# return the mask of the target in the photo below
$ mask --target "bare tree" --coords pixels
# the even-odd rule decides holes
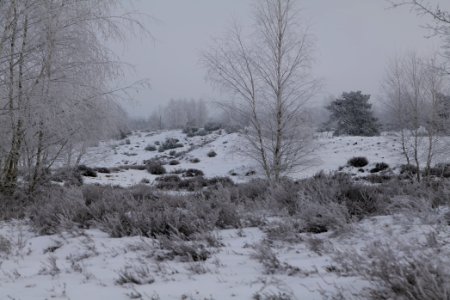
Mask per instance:
[[[232,107],[232,113],[241,119],[243,115],[248,119],[249,125],[245,135],[248,143],[248,154],[260,164],[267,178],[276,181],[284,174],[305,163],[305,159],[310,144],[311,132],[303,113],[305,104],[315,92],[318,82],[311,76],[312,58],[312,38],[300,24],[298,9],[294,0],[263,0],[256,2],[254,30],[248,34],[236,24],[225,37],[216,41],[214,46],[203,55],[203,61],[207,69],[211,81],[237,97],[239,101],[231,106],[224,104],[225,107]]]
[[[389,110],[391,114],[391,119],[395,127],[399,132],[399,140],[401,147],[402,153],[408,165],[413,164],[416,170],[416,180],[421,181],[421,174],[422,162],[425,161],[425,171],[429,173],[434,157],[444,148],[441,144],[441,118],[439,112],[440,104],[439,100],[444,88],[444,77],[441,69],[439,68],[435,58],[427,59],[420,58],[415,54],[410,54],[402,58],[398,58],[392,61],[387,71],[383,85]]]
[[[69,161],[78,162],[80,158],[70,159],[75,148],[79,155],[88,143],[108,134],[121,123],[121,115],[115,102],[117,92],[125,89],[111,87],[110,83],[121,75],[122,64],[115,58],[103,42],[105,38],[124,38],[124,29],[129,29],[132,25],[140,27],[140,23],[127,14],[117,15],[112,12],[120,2],[113,0],[84,1],[72,0],[14,0],[0,2],[0,117],[2,146],[0,148],[0,192],[13,193],[18,182],[19,170],[27,175],[30,191],[34,190],[40,179],[59,158],[68,153]]]

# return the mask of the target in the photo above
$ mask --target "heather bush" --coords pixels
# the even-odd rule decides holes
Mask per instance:
[[[80,173],[82,176],[91,177],[97,177],[97,172],[92,168],[88,167],[84,165],[79,165],[77,169]]]
[[[184,238],[188,238],[195,234],[202,233],[218,228],[238,227],[239,223],[235,206],[223,203],[223,199],[215,198],[206,199],[202,195],[184,196],[174,196],[158,193],[151,187],[140,185],[126,189],[110,187],[92,186],[87,186],[82,190],[78,188],[72,188],[54,187],[39,197],[36,202],[27,209],[27,213],[34,228],[42,234],[51,234],[74,228],[90,228],[95,226],[100,228],[114,237],[132,236],[137,235],[151,237],[175,235]]]
[[[111,172],[112,171],[108,168],[104,167],[98,167],[94,169],[97,172],[103,174],[110,174]]]
[[[354,157],[349,160],[348,160],[347,164],[350,166],[357,168],[361,168],[367,166],[369,162],[368,162],[367,158],[363,157]]]
[[[181,163],[177,160],[171,160],[169,161],[169,165],[175,166],[173,165],[178,165]]]
[[[376,163],[375,167],[370,170],[371,173],[375,173],[383,171],[389,169],[389,165],[383,162],[379,163]]]
[[[217,156],[217,153],[213,150],[209,151],[209,153],[208,151],[207,156],[211,158]]]
[[[166,173],[166,170],[160,161],[156,160],[151,160],[146,162],[146,168],[149,173],[153,175],[162,175]]]
[[[193,177],[202,176],[204,175],[203,171],[196,169],[194,169],[190,168],[192,169],[188,169],[184,172],[184,176],[187,177]]]
[[[64,183],[65,185],[72,186],[81,186],[83,183],[83,179],[81,173],[78,169],[70,168],[62,168],[55,170],[50,176],[50,180],[55,182]]]
[[[416,241],[409,243],[394,241],[388,243],[376,242],[363,249],[362,253],[354,251],[338,254],[335,261],[347,275],[357,275],[369,281],[372,285],[367,289],[362,291],[360,296],[366,299],[396,299],[421,300],[425,299],[436,300],[449,299],[450,291],[450,271],[448,262],[444,260],[449,255],[439,242],[431,245],[421,245]]]
[[[171,150],[173,149],[185,147],[184,146],[182,143],[179,143],[179,140],[175,138],[167,138],[159,147],[158,151],[161,152],[163,152],[167,150]]]
[[[221,123],[217,122],[208,122],[204,125],[204,129],[209,132],[216,131],[222,128],[224,126]]]
[[[156,187],[159,189],[175,190],[179,188],[179,183],[181,182],[181,178],[179,176],[175,175],[169,175],[165,176],[162,176],[157,178],[156,180],[157,182]]]
[[[147,145],[145,148],[146,151],[149,151],[153,152],[151,151],[156,151],[157,149],[155,145]]]

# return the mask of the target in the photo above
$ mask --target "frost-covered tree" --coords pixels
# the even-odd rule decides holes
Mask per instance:
[[[214,46],[203,55],[203,61],[208,71],[210,80],[234,96],[235,101],[232,105],[222,104],[232,110],[231,114],[239,119],[247,119],[249,124],[244,135],[246,139],[245,152],[259,163],[268,179],[278,181],[282,175],[306,164],[310,148],[311,126],[305,119],[304,106],[317,89],[317,82],[312,76],[312,38],[302,26],[296,0],[257,0],[255,4],[255,24],[247,31],[236,24],[225,37],[216,40]]]
[[[379,135],[379,125],[377,119],[374,117],[371,103],[369,103],[370,95],[362,94],[362,91],[353,92],[344,92],[340,98],[334,100],[333,102],[326,107],[330,113],[330,118],[326,125],[327,128],[332,128],[334,131],[334,135],[372,136]]]
[[[413,53],[392,60],[386,73],[383,85],[385,93],[387,107],[393,123],[399,132],[397,140],[400,144],[402,154],[408,165],[413,165],[417,170],[421,170],[424,164],[424,169],[428,172],[436,155],[448,153],[448,147],[441,138],[443,128],[447,128],[449,124],[445,118],[443,91],[446,84],[443,72],[435,58],[425,59]],[[416,172],[417,181],[421,181],[421,172]]]
[[[123,123],[124,113],[114,101],[118,90],[124,89],[111,87],[110,83],[120,76],[122,66],[105,45],[104,40],[110,38],[122,39],[124,35],[123,29],[132,24],[139,25],[129,14],[121,15],[115,11],[120,2],[113,0],[89,0],[85,1],[71,0],[12,0],[0,2],[0,185],[0,192],[13,193],[18,183],[19,170],[25,175],[31,192],[39,183],[40,179],[57,160],[67,155],[69,163],[77,163],[80,159],[72,159],[74,153],[78,158],[88,143],[110,134]]]

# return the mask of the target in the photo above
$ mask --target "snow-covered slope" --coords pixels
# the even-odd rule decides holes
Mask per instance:
[[[168,173],[178,169],[186,169],[193,168],[202,170],[206,177],[229,176],[236,182],[241,182],[263,175],[257,163],[247,156],[244,151],[244,138],[238,133],[228,134],[219,131],[202,137],[188,137],[179,130],[159,132],[136,132],[126,139],[128,140],[103,142],[97,147],[89,148],[83,163],[91,167],[116,167],[126,165],[141,165],[147,160],[159,157],[166,157],[166,160],[175,159],[179,160],[180,164],[175,166],[165,165]],[[309,162],[290,174],[293,178],[303,178],[311,176],[321,171],[335,171],[344,166],[350,158],[357,156],[365,156],[369,161],[369,165],[364,169],[368,172],[376,163],[385,162],[393,168],[405,163],[400,151],[400,146],[395,135],[391,134],[386,134],[376,137],[334,137],[330,134],[318,134],[312,143],[312,151],[308,158]],[[99,174],[97,178],[86,178],[86,183],[95,183],[128,186],[140,183],[144,179],[152,183],[156,177],[143,170],[135,170],[131,169],[109,174]],[[185,146],[174,150],[181,156],[170,158],[170,149],[161,153],[157,151],[146,151],[145,146],[164,141],[168,138],[176,138]],[[210,157],[206,154],[212,150],[218,154],[214,157]],[[439,161],[449,159],[447,155],[435,158]],[[191,159],[198,159],[199,163],[193,163]]]

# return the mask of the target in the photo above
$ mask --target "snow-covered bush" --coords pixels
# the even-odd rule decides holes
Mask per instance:
[[[335,261],[343,269],[346,274],[358,275],[369,281],[371,285],[367,290],[361,292],[361,297],[368,299],[396,299],[421,300],[425,299],[436,300],[449,299],[450,291],[450,271],[448,261],[445,261],[449,254],[441,242],[427,242],[425,246],[420,244],[415,240],[409,243],[396,241],[392,241],[388,243],[378,242],[371,244],[360,253],[353,251],[338,254]],[[434,237],[426,241],[435,241]]]
[[[206,242],[198,241],[187,241],[175,236],[171,237],[162,236],[157,238],[160,243],[160,247],[165,250],[164,252],[159,254],[158,257],[159,260],[172,260],[177,256],[181,261],[188,262],[194,262],[205,261],[211,256],[211,252],[207,248]]]
[[[146,162],[146,168],[149,173],[153,175],[162,175],[166,173],[166,170],[160,161],[156,160],[151,160]]]
[[[193,177],[202,176],[204,175],[203,171],[199,170],[200,169],[196,169],[190,168],[192,169],[188,169],[184,172],[184,176],[187,177]]]
[[[380,163],[376,163],[374,168],[373,168],[369,171],[372,173],[376,173],[389,169],[389,165],[387,163],[381,162]]]
[[[173,149],[185,147],[184,146],[182,143],[179,143],[179,140],[175,138],[168,138],[159,146],[158,150],[159,152],[163,152],[167,150],[171,150]]]
[[[206,198],[201,195],[195,195],[171,196],[165,193],[157,193],[154,188],[143,185],[139,185],[126,189],[97,186],[87,186],[82,190],[78,188],[72,188],[54,187],[38,198],[35,203],[27,210],[32,225],[39,233],[50,234],[76,227],[89,228],[98,227],[108,233],[113,237],[118,237],[139,235],[151,237],[176,235],[180,237],[188,238],[194,234],[207,232],[216,228],[233,228],[239,226],[239,219],[237,209],[227,198],[219,197],[212,197]]]
[[[61,168],[52,172],[50,176],[50,180],[55,182],[64,183],[65,185],[72,186],[81,186],[83,183],[83,179],[81,174],[79,170],[74,168]]]
[[[58,232],[63,229],[69,229],[75,226],[75,224],[81,227],[85,227],[92,218],[91,212],[85,203],[81,189],[73,187],[73,188],[53,187],[40,194],[33,205],[28,208],[28,214],[34,228],[41,234],[53,234]]]
[[[12,246],[11,247],[11,242],[6,238],[4,236],[0,235],[0,255],[3,254],[9,254],[11,250]]]
[[[200,159],[198,158],[194,158],[189,161],[192,163],[199,163],[200,161]]]
[[[217,156],[217,153],[213,150],[209,151],[209,153],[208,151],[207,156],[211,158]]]
[[[147,145],[145,148],[146,151],[156,151],[157,149],[155,145]]]
[[[170,162],[169,160],[169,165],[175,166],[173,165],[178,165],[181,163],[177,160],[171,160]]]
[[[143,285],[148,284],[152,284],[155,280],[151,274],[152,273],[148,267],[144,265],[134,266],[127,265],[122,269],[118,272],[119,277],[116,280],[116,284],[120,285],[129,284]]]
[[[97,177],[97,172],[92,168],[88,167],[84,165],[79,165],[77,168],[77,169],[81,174],[82,176],[91,177]]]
[[[350,159],[349,159],[347,163],[350,166],[357,168],[361,168],[367,166],[369,162],[367,158],[365,157],[354,157]]]

